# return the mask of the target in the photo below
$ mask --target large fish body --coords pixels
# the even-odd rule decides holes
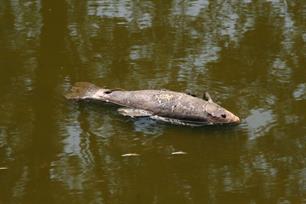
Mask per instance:
[[[205,100],[184,93],[166,90],[140,90],[134,91],[114,90],[101,88],[90,83],[84,82],[78,82],[73,86],[71,90],[66,96],[67,99],[78,100],[97,100],[118,105],[124,107],[118,109],[119,113],[126,116],[135,117],[149,117],[153,119],[160,120],[176,124],[196,126],[220,124],[239,124],[240,119],[232,113],[214,102],[211,99]]]

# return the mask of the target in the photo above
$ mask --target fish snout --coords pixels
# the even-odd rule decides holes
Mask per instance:
[[[240,118],[231,112],[226,110],[225,112],[227,113],[224,115],[229,116],[224,118],[228,121],[226,123],[235,125],[240,124],[241,120],[240,122]]]
[[[231,123],[236,124],[240,124],[240,118],[238,116],[234,115],[233,116]]]

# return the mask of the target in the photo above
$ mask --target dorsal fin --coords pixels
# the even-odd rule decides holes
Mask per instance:
[[[210,95],[206,90],[203,95],[203,99],[211,103],[213,103],[213,101]]]

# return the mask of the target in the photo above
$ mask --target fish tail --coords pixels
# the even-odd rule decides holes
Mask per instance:
[[[101,88],[97,86],[88,82],[76,82],[71,89],[65,96],[66,99],[73,100],[89,99],[93,97],[93,95]]]

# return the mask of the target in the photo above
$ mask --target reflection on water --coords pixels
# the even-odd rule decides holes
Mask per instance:
[[[161,124],[159,124],[155,121],[148,118],[140,118],[142,119],[135,120],[134,124],[135,128],[134,126],[136,132],[142,132],[148,135],[152,134],[153,135],[157,136],[161,135],[162,130],[161,129]]]
[[[306,100],[306,84],[304,83],[300,84],[299,84],[296,89],[295,89],[293,93],[293,97],[297,100]]]
[[[251,115],[250,115],[245,119],[249,129],[248,133],[250,139],[255,139],[256,137],[263,136],[268,132],[270,131],[270,130],[273,126],[275,122],[274,116],[270,110],[264,111],[266,110],[251,110]]]
[[[0,171],[0,203],[210,203],[303,203],[306,191],[305,122],[305,78],[306,4],[302,1],[288,1],[282,0],[260,1],[246,0],[238,2],[202,0],[188,1],[175,0],[169,1],[111,1],[107,0],[65,1],[38,0],[30,1],[3,0],[0,4],[0,119],[0,167],[6,168]],[[208,90],[216,101],[239,115],[243,121],[238,127],[219,127],[189,128],[170,125],[146,119],[133,120],[119,115],[116,107],[97,103],[69,103],[62,96],[75,81],[89,81],[102,86],[128,89],[163,88],[181,91],[188,91],[201,96],[204,90]],[[128,153],[138,153],[138,157],[121,157]],[[171,155],[182,151],[188,154]]]
[[[130,1],[122,1],[124,0],[118,1],[111,1],[109,0],[101,1],[92,0],[87,2],[87,14],[90,16],[95,16],[111,18],[125,18],[128,22],[132,17],[132,2]]]

